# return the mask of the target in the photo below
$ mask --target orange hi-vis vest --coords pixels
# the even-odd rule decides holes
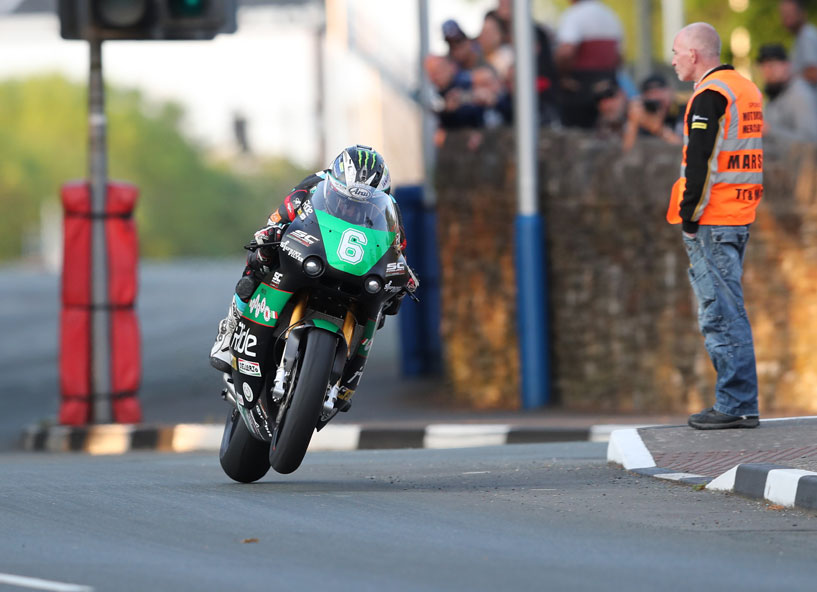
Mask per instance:
[[[706,225],[743,225],[752,223],[755,219],[755,211],[763,195],[762,176],[762,133],[763,125],[762,96],[758,88],[752,82],[733,70],[720,70],[710,73],[695,90],[687,105],[684,121],[684,145],[680,177],[673,187],[667,217],[668,223],[681,224],[680,207],[686,185],[687,148],[689,141],[689,126],[695,126],[697,122],[689,122],[690,108],[697,95],[706,90],[713,90],[723,95],[727,101],[726,112],[718,123],[720,127],[710,160],[702,195],[691,221]]]

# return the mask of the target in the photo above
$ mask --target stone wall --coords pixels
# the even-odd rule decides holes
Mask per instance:
[[[664,220],[670,188],[678,173],[681,149],[648,139],[624,155],[617,144],[576,132],[545,132],[539,141],[540,203],[546,222],[551,333],[552,384],[554,401],[569,409],[628,412],[689,412],[712,403],[714,374],[696,325],[694,300],[686,276],[688,264],[677,226],[669,226]],[[516,322],[513,224],[516,211],[514,141],[509,130],[486,135],[477,150],[468,149],[469,133],[450,134],[438,157],[437,189],[442,280],[443,332],[446,367],[456,398],[477,408],[519,406],[519,370]],[[755,332],[762,413],[817,412],[817,173],[815,147],[795,146],[787,149],[767,143],[765,196],[749,244],[744,282],[748,312]]]

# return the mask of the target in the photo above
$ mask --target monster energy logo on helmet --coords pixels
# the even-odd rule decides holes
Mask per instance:
[[[345,149],[335,160],[331,168],[332,174],[337,180],[347,186],[357,183],[363,183],[379,190],[390,191],[390,176],[383,157],[369,146],[357,145]]]

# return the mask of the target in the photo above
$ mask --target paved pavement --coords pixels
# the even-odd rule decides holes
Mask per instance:
[[[686,426],[639,430],[643,441],[652,454],[657,466],[682,472],[701,474],[713,478],[741,463],[773,462],[787,465],[792,468],[817,471],[817,418],[780,421],[763,421],[757,429],[747,430],[743,429],[702,431],[692,430]]]
[[[732,492],[765,499],[776,504],[817,510],[817,417],[762,419],[759,428],[700,431],[681,425],[623,429],[612,433],[608,449],[608,460],[621,464],[625,469],[663,479],[704,486],[708,489]]]

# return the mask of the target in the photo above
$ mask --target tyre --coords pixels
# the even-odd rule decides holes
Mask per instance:
[[[269,443],[254,438],[245,424],[236,408],[227,417],[219,455],[220,463],[225,473],[233,480],[244,483],[251,483],[263,477],[268,471],[270,467],[269,458]]]
[[[306,337],[307,341],[297,377],[292,399],[283,421],[275,447],[269,450],[269,464],[279,473],[287,474],[296,470],[302,462],[320,415],[327,389],[337,346],[337,336],[322,330],[312,330]]]

